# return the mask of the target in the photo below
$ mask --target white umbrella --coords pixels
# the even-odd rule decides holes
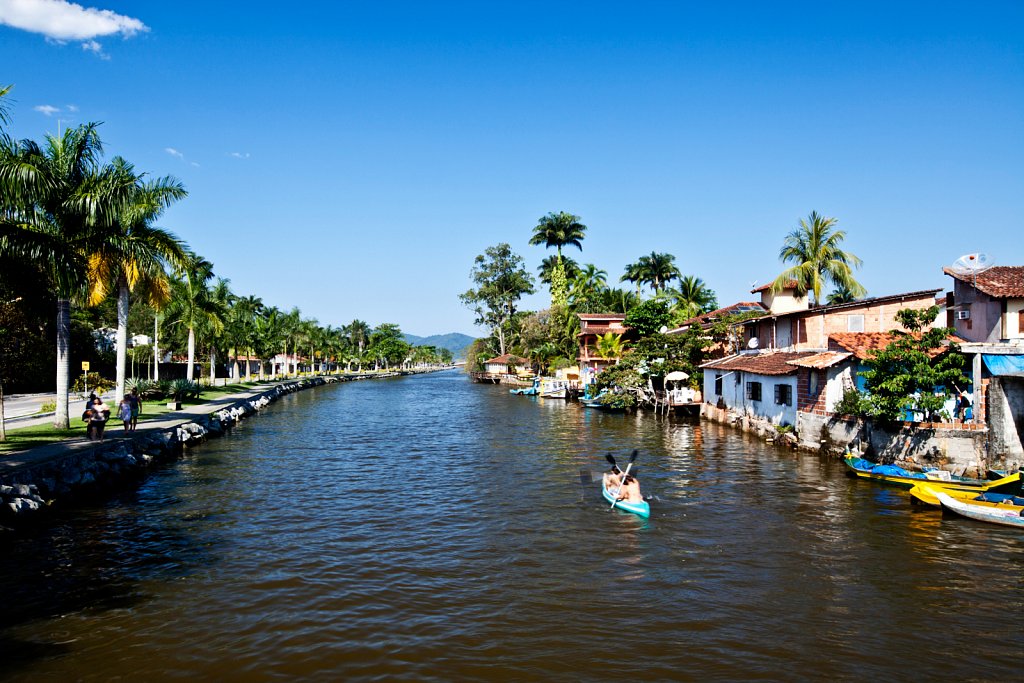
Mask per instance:
[[[675,371],[668,373],[665,377],[665,381],[683,381],[689,378],[689,376],[687,373],[680,371]]]

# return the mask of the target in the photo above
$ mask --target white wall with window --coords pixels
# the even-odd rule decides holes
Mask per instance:
[[[763,418],[777,424],[795,425],[797,412],[796,388],[797,380],[794,367],[794,374],[784,375],[764,375],[741,371],[730,371],[706,369],[704,375],[704,393],[705,401],[714,405],[719,405],[742,414]]]

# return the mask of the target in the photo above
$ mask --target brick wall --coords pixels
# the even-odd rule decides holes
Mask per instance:
[[[797,374],[797,406],[798,412],[809,413],[825,417],[829,414],[826,409],[826,392],[827,372],[823,370],[813,370],[806,368],[800,368]],[[817,372],[817,392],[811,392],[811,372]]]

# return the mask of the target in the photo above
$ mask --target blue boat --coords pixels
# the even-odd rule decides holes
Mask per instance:
[[[614,504],[614,507],[637,515],[646,518],[650,516],[650,508],[649,503],[645,501],[640,503],[633,503],[615,500],[614,496],[602,483],[601,488],[604,499],[610,504]]]
[[[536,377],[532,386],[523,388],[509,390],[510,394],[517,395],[524,395],[533,396],[539,394],[539,387],[540,379]]]

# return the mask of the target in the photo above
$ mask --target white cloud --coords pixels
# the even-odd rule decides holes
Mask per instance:
[[[184,160],[184,154],[176,149],[170,147],[166,147],[164,151],[172,156]]]
[[[49,105],[36,105],[33,109],[49,117],[56,113],[57,113],[61,110],[59,108]]]
[[[69,104],[66,107],[67,111],[72,113],[77,112],[79,111],[79,107],[77,105]]]
[[[138,19],[117,14],[112,11],[86,7],[64,0],[0,0],[0,23],[16,28],[42,34],[48,38],[60,41],[67,40],[89,40],[102,36],[119,35],[129,37],[141,32],[146,32],[150,29]],[[83,44],[83,49],[92,50],[87,44]]]
[[[193,167],[199,168],[200,166],[200,164],[196,162],[190,162],[190,165]]]
[[[81,44],[82,49],[95,54],[102,59],[109,60],[110,58],[103,50],[102,44],[94,40],[89,40]]]
[[[228,156],[239,159],[246,159],[250,158],[250,153],[230,152]]]

